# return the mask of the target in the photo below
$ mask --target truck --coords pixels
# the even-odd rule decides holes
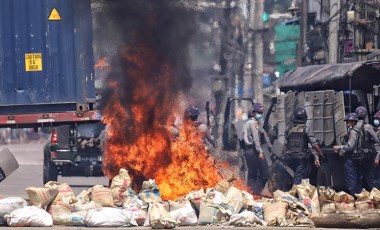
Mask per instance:
[[[263,147],[270,170],[270,177],[267,184],[270,193],[278,189],[287,190],[291,189],[293,172],[282,160],[282,153],[284,145],[286,128],[291,124],[294,110],[300,106],[304,107],[308,115],[307,125],[309,133],[313,134],[320,144],[324,156],[319,168],[313,167],[309,180],[313,184],[319,186],[328,186],[338,190],[346,190],[343,165],[343,158],[333,151],[333,146],[342,144],[343,138],[348,133],[343,119],[346,113],[353,112],[359,106],[367,107],[368,115],[365,122],[371,123],[373,114],[380,109],[380,60],[372,60],[360,62],[318,65],[300,67],[288,72],[278,80],[277,85],[280,91],[278,95],[274,96],[267,107],[264,121],[262,127],[268,135],[269,145],[264,141]],[[224,119],[222,149],[224,153],[235,152],[241,159],[242,151],[239,147],[239,141],[243,124],[246,118],[239,119],[237,115],[241,109],[246,114],[255,100],[248,98],[237,98],[229,97],[227,101],[224,114]],[[241,178],[246,178],[246,167],[240,158],[238,165]]]
[[[73,162],[71,156],[80,156],[76,159],[93,159],[86,156],[92,152],[72,146],[78,142],[72,141],[72,137],[79,138],[78,134],[81,126],[88,124],[98,124],[101,120],[101,114],[96,107],[96,99],[94,65],[94,57],[92,45],[92,23],[91,0],[67,0],[63,1],[55,0],[1,0],[0,6],[0,128],[32,128],[36,131],[40,128],[50,133],[49,149],[44,151],[44,162],[49,162],[50,168],[44,166],[44,183],[47,179],[56,179],[56,172],[61,167],[67,169],[66,165],[81,165]],[[82,175],[83,169],[77,170],[71,166],[69,172],[61,175]],[[58,148],[54,143],[58,133],[60,138]],[[100,170],[83,175],[91,175],[100,174]],[[63,127],[68,127],[68,133],[63,134]],[[59,146],[66,146],[65,150]],[[96,163],[100,160],[96,156]]]
[[[296,108],[303,105],[308,115],[307,126],[309,128],[308,132],[314,135],[319,142],[324,156],[320,167],[314,170],[315,172],[311,176],[311,181],[318,186],[328,186],[338,190],[346,190],[343,165],[343,158],[333,151],[333,146],[342,144],[344,137],[347,133],[344,118],[346,113],[354,112],[358,106],[365,106],[369,114],[366,118],[366,123],[371,123],[373,114],[380,109],[379,105],[380,99],[379,91],[380,79],[380,60],[369,61],[319,65],[299,67],[292,71],[287,72],[278,82],[278,86],[282,94],[278,95],[271,106],[273,109],[267,112],[268,119],[268,123],[264,125],[267,129],[268,133],[273,133],[274,144],[281,146],[274,149],[281,149],[285,139],[285,128],[290,124],[293,113]]]

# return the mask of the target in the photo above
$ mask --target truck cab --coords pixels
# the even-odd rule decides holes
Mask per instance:
[[[73,124],[64,125],[53,127],[50,131],[50,137],[43,150],[44,154],[43,163],[43,182],[44,184],[49,181],[58,181],[58,174],[64,177],[69,176],[103,176],[102,167],[103,152],[102,148],[103,142],[103,136],[105,128],[104,124],[100,122],[93,122],[95,123]]]

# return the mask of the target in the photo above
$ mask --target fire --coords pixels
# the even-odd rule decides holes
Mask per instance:
[[[97,69],[107,69],[111,66],[110,65],[107,61],[106,58],[101,58],[103,59],[99,59],[97,63],[95,64],[94,68]]]
[[[179,129],[179,137],[175,138],[169,130],[175,119],[175,114],[184,114],[178,107],[178,100],[180,92],[171,89],[175,78],[170,64],[152,50],[143,46],[123,49],[123,61],[126,65],[122,72],[128,84],[125,89],[120,88],[120,84],[113,80],[108,80],[108,85],[112,90],[112,96],[107,100],[107,104],[103,112],[104,121],[108,126],[108,139],[105,145],[104,172],[111,178],[117,174],[120,168],[126,168],[135,182],[140,184],[143,180],[155,178],[163,199],[174,199],[202,187],[206,188],[215,186],[222,177],[219,175],[217,165],[204,147],[202,136],[190,121],[186,121]]]

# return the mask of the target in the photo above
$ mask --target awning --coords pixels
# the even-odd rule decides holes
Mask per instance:
[[[350,77],[352,89],[360,89],[366,92],[371,92],[373,88],[373,85],[380,85],[380,61],[367,61],[365,62],[359,62],[335,64],[315,65],[296,68],[295,70],[287,72],[278,82],[278,86],[282,92],[286,92],[290,90],[295,91],[304,91],[325,90],[329,89],[338,90],[348,90],[350,85]]]

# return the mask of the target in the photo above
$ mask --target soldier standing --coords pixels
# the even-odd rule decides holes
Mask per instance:
[[[256,181],[259,188],[253,190],[261,190],[259,191],[254,191],[259,193],[265,185],[268,178],[268,165],[265,158],[264,153],[261,147],[261,135],[260,130],[259,123],[263,118],[263,114],[264,110],[262,105],[259,103],[254,103],[251,111],[251,115],[247,122],[244,125],[242,131],[244,143],[243,152],[244,157],[247,163],[248,171],[248,184],[253,187],[254,182]]]
[[[362,150],[364,153],[363,158],[361,162],[361,172],[363,179],[363,186],[367,191],[371,191],[373,187],[374,179],[374,169],[375,171],[374,163],[377,152],[375,149],[375,144],[379,143],[379,139],[372,125],[368,124],[364,121],[367,115],[367,111],[365,107],[361,106],[356,108],[355,112],[358,118],[358,121],[356,125],[358,129],[362,130],[363,136],[361,146]]]
[[[286,149],[284,153],[284,159],[287,163],[290,168],[294,171],[294,184],[300,184],[302,180],[308,178],[310,152],[308,149],[308,144],[310,144],[317,154],[313,154],[314,158],[314,162],[317,167],[320,165],[319,158],[322,154],[318,144],[314,136],[308,134],[306,130],[307,113],[303,107],[301,107],[296,109],[293,118],[293,125],[287,130],[286,135],[286,144],[285,142]]]
[[[334,151],[337,152],[344,157],[344,169],[345,179],[347,187],[349,194],[353,195],[361,191],[361,175],[360,164],[362,157],[363,159],[362,153],[360,147],[360,139],[363,134],[355,125],[356,125],[358,121],[358,116],[354,113],[350,113],[345,116],[344,120],[346,123],[348,134],[348,139],[344,145],[333,146]]]
[[[380,172],[379,168],[380,152],[380,145],[379,143],[375,143],[376,157],[375,155],[374,162],[374,181],[373,186],[379,189],[380,187]],[[374,130],[379,138],[380,134],[380,111],[379,111],[375,113],[373,121],[374,129]]]

